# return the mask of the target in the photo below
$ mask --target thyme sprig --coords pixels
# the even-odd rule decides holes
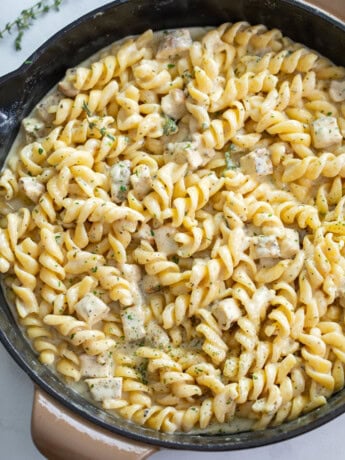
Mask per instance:
[[[15,30],[17,34],[14,41],[15,49],[18,51],[22,49],[22,42],[23,36],[25,31],[30,28],[35,20],[41,15],[47,13],[54,8],[57,12],[63,0],[43,0],[38,2],[31,7],[27,9],[22,10],[19,16],[12,22],[8,22],[2,30],[0,30],[0,39],[4,38],[6,33],[10,34]]]

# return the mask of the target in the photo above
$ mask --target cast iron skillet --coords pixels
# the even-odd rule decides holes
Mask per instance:
[[[2,164],[17,133],[21,120],[58,80],[62,78],[66,69],[77,64],[101,48],[124,36],[141,33],[148,28],[161,29],[188,26],[215,25],[230,21],[245,20],[253,24],[263,23],[270,28],[277,27],[291,38],[317,50],[340,65],[345,65],[345,25],[339,20],[298,0],[117,0],[82,17],[51,38],[28,59],[33,62],[26,65],[0,79],[0,156]],[[0,292],[0,340],[12,356],[38,386],[63,405],[88,420],[115,433],[147,443],[173,448],[201,450],[229,450],[259,446],[287,439],[322,425],[345,411],[345,390],[334,395],[327,405],[284,425],[257,432],[248,432],[230,435],[222,434],[211,435],[171,434],[159,433],[133,424],[121,418],[115,418],[89,403],[58,379],[50,370],[39,363],[35,354],[28,345],[9,310],[2,292]]]

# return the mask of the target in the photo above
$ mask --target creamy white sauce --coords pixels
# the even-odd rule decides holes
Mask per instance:
[[[249,430],[253,424],[253,420],[234,417],[230,422],[222,424],[218,423],[213,423],[204,429],[193,429],[189,431],[192,434],[228,434],[241,432]],[[14,170],[19,157],[20,150],[27,144],[26,135],[22,125],[10,149],[2,169],[9,167]],[[123,39],[117,41],[99,51],[78,65],[87,67],[92,63],[98,60],[108,53],[111,49],[119,46],[126,40],[136,36],[128,36]],[[87,385],[83,379],[78,382],[71,382],[67,384],[72,389],[94,405],[102,408],[101,404],[96,402],[91,396]],[[4,275],[1,275],[0,283],[7,301],[14,316],[17,317],[13,300],[13,295],[5,285],[4,280]],[[128,355],[133,355],[137,347],[137,344],[126,343],[117,345],[116,350],[124,353]],[[194,41],[204,35],[211,27],[193,27],[188,29]],[[51,89],[40,101],[33,109],[27,117],[34,117],[37,106],[46,100],[50,96],[54,94],[60,94],[56,84]],[[26,200],[17,199],[11,201],[11,211],[24,207],[34,206]],[[158,42],[165,31],[160,31],[154,33],[154,40]],[[33,349],[31,342],[25,335],[25,330],[19,323],[18,325],[31,348]],[[51,371],[59,377],[54,365],[48,365]],[[115,411],[109,412],[116,418],[120,418]],[[52,335],[57,335],[56,331],[52,329]],[[59,341],[57,337],[54,343],[58,344]]]

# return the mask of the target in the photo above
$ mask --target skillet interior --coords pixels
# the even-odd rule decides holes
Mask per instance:
[[[32,64],[25,64],[18,70],[0,79],[0,160],[2,164],[17,133],[20,121],[44,95],[63,75],[66,69],[75,65],[108,44],[127,35],[140,33],[148,28],[161,29],[188,26],[218,25],[224,22],[246,20],[253,24],[263,23],[270,28],[277,27],[291,38],[317,50],[338,64],[345,65],[345,26],[321,14],[317,15],[313,9],[295,0],[162,0],[153,2],[149,0],[119,0],[99,9],[79,19],[50,39],[29,58]],[[333,396],[328,404],[296,420],[278,427],[259,432],[250,432],[230,435],[220,434],[216,435],[168,434],[155,432],[133,424],[123,419],[113,417],[94,406],[64,384],[47,368],[42,366],[24,338],[9,310],[2,292],[0,292],[0,339],[15,360],[39,386],[64,405],[91,421],[114,432],[138,440],[167,447],[200,450],[228,450],[253,447],[275,442],[301,434],[325,423],[345,411],[345,389]]]

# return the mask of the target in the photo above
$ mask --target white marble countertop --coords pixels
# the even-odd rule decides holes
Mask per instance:
[[[35,448],[32,442],[30,434],[30,421],[33,390],[33,385],[29,379],[13,361],[0,344],[0,460],[37,460],[43,458]],[[300,437],[275,445],[249,450],[226,453],[208,453],[162,450],[150,458],[154,460],[181,460],[187,457],[191,460],[224,460],[228,458],[232,460],[269,460],[273,459],[286,460],[320,460],[327,459],[331,460],[345,458],[343,439],[345,420],[345,414],[324,426]],[[39,46],[57,31],[83,14],[106,3],[104,0],[64,0],[59,14],[52,12],[39,20],[34,25],[24,36],[22,52],[15,52],[13,45],[13,35],[0,41],[0,76],[15,69]],[[19,12],[23,9],[31,6],[36,0],[0,0],[0,30],[5,23],[16,18]]]

